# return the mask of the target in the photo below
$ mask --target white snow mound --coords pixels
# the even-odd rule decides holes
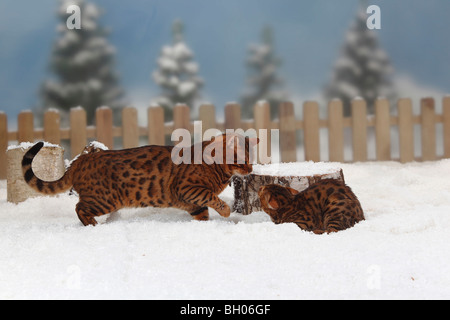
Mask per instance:
[[[346,181],[359,198],[365,213],[366,220],[347,230],[327,235],[318,235],[300,230],[295,224],[274,225],[263,211],[244,216],[234,213],[226,219],[211,211],[211,220],[207,222],[195,222],[187,213],[172,209],[126,209],[100,219],[97,227],[83,227],[75,214],[76,197],[68,194],[30,199],[17,205],[6,202],[6,181],[0,181],[0,299],[283,299],[450,299],[450,286],[450,159],[437,162],[402,164],[391,162],[348,164],[330,164],[343,169]],[[220,197],[231,204],[233,192],[229,187]]]

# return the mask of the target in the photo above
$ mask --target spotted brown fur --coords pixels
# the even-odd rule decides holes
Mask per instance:
[[[256,144],[257,140],[234,135],[221,135],[212,140],[202,143],[202,150],[209,146],[222,151],[225,160],[220,163],[207,164],[202,160],[202,164],[174,164],[171,157],[173,146],[147,146],[136,148],[120,150],[102,150],[88,151],[80,155],[71,165],[59,180],[50,182],[42,180],[36,177],[31,166],[33,159],[43,146],[42,141],[36,144],[23,156],[22,169],[25,180],[30,186],[44,194],[54,194],[66,191],[71,188],[79,194],[79,201],[76,207],[76,212],[83,225],[97,225],[95,217],[109,213],[125,207],[145,207],[150,206],[163,208],[172,207],[188,211],[195,220],[209,220],[208,207],[213,209],[226,218],[230,215],[230,207],[222,200],[218,196],[225,188],[234,174],[246,175],[252,171],[252,166],[249,160],[249,150]],[[226,164],[225,157],[227,149],[234,153],[245,152],[246,160],[245,164]],[[191,154],[194,155],[194,146],[191,146]],[[237,140],[246,143],[233,143]]]
[[[260,198],[262,207],[265,212],[269,214],[273,222],[278,223],[296,223],[302,230],[312,231],[317,234],[335,232],[349,228],[358,222],[364,220],[364,214],[359,201],[351,189],[342,182],[334,179],[324,179],[314,184],[300,193],[294,189],[273,184],[261,187],[258,194]]]

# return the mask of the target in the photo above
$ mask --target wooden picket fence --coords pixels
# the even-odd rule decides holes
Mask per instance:
[[[319,104],[313,101],[303,103],[302,120],[295,118],[294,105],[290,102],[279,104],[279,119],[270,119],[270,104],[263,102],[256,103],[254,111],[254,118],[250,120],[241,120],[241,106],[235,103],[225,105],[223,122],[216,121],[216,108],[210,104],[200,106],[198,119],[202,125],[202,132],[213,127],[222,131],[226,129],[265,129],[279,129],[280,157],[281,162],[292,162],[298,160],[298,148],[303,148],[305,160],[324,161],[320,146],[320,131],[325,128],[328,132],[328,161],[344,162],[344,149],[346,145],[352,148],[352,159],[345,162],[355,162],[373,160],[385,161],[394,160],[404,163],[414,161],[427,161],[450,157],[450,97],[444,97],[442,101],[442,114],[436,114],[434,98],[425,98],[420,101],[420,115],[413,114],[412,99],[400,99],[394,109],[390,107],[388,100],[378,99],[375,104],[375,114],[368,117],[366,102],[360,98],[352,101],[352,117],[344,117],[342,103],[338,100],[331,100],[328,105],[328,119],[320,119]],[[61,128],[59,111],[49,110],[44,114],[43,128],[34,128],[34,114],[30,111],[21,112],[18,116],[18,131],[8,131],[7,115],[0,111],[0,179],[6,179],[6,150],[8,145],[28,141],[44,140],[58,145],[63,141],[69,142],[72,158],[80,153],[89,140],[100,141],[110,148],[114,147],[115,138],[121,138],[123,148],[138,147],[144,137],[147,144],[164,144],[166,135],[170,135],[174,129],[183,128],[193,133],[195,124],[191,119],[191,113],[188,106],[180,104],[174,107],[173,122],[165,122],[163,108],[150,106],[147,110],[147,126],[139,126],[137,109],[130,107],[122,109],[122,126],[113,126],[112,109],[103,106],[96,110],[96,126],[87,126],[85,110],[79,107],[70,110],[70,127]],[[391,156],[391,127],[398,130],[399,157],[395,159]],[[368,133],[369,129],[375,132],[376,150],[375,159],[368,159]],[[421,156],[415,157],[415,126],[420,126],[420,134]],[[437,155],[437,141],[443,141],[443,154]],[[351,128],[351,138],[346,144],[344,132],[347,128]],[[436,128],[441,123],[443,128],[442,136],[437,139]],[[300,141],[298,131],[304,132]]]

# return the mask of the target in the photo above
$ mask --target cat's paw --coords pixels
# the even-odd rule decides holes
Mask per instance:
[[[209,216],[208,209],[209,208],[205,207],[194,212],[190,213],[193,218],[198,221],[207,221],[209,220]]]
[[[229,206],[227,205],[225,205],[223,209],[219,211],[219,214],[224,217],[226,217],[226,218],[230,216],[231,211]]]

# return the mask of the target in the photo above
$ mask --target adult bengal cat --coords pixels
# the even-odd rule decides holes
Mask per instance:
[[[359,201],[351,189],[342,182],[334,179],[324,179],[312,185],[304,191],[300,192],[291,188],[273,184],[261,187],[258,192],[263,210],[270,215],[273,222],[277,224],[293,222],[297,224],[302,230],[312,231],[317,234],[336,232],[354,226],[354,224],[364,219],[364,215]]]
[[[34,189],[48,195],[60,193],[72,188],[79,194],[79,201],[76,207],[76,212],[83,225],[97,225],[95,217],[113,212],[125,207],[172,207],[188,211],[195,220],[209,220],[208,207],[217,211],[222,217],[230,216],[230,207],[218,197],[228,184],[233,174],[247,175],[252,171],[251,156],[252,147],[259,143],[258,139],[229,134],[225,134],[208,141],[202,142],[201,150],[205,151],[199,164],[194,164],[194,144],[190,147],[192,162],[175,164],[173,160],[173,146],[149,146],[120,150],[108,150],[83,154],[74,160],[63,176],[58,180],[50,182],[44,181],[35,176],[31,165],[35,156],[43,146],[42,141],[36,144],[23,156],[22,169],[25,181]],[[233,164],[226,160],[227,154],[235,154]],[[238,156],[245,153],[245,159],[238,161]],[[210,161],[218,156],[223,157],[221,161]],[[180,158],[186,150],[180,149]]]

